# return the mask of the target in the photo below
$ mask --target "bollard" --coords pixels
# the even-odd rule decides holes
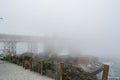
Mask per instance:
[[[108,80],[109,67],[109,65],[104,65],[103,71],[102,80]]]
[[[31,57],[29,67],[32,72],[32,61],[33,61]]]
[[[43,69],[44,61],[41,61],[40,68],[41,66],[41,75],[43,75]]]
[[[60,80],[63,80],[63,75],[62,77],[63,72],[64,64],[62,61],[60,64]]]

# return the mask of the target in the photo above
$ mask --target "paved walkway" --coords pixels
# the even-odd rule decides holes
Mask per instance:
[[[0,80],[54,80],[45,76],[41,76],[40,74],[33,72],[32,72],[28,70],[26,70],[20,66],[17,66],[17,65],[6,62],[3,63],[3,61],[0,61]]]

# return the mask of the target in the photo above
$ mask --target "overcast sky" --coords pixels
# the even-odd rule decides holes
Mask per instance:
[[[103,55],[105,54],[113,56],[115,55],[120,56],[120,36],[119,38],[120,30],[120,0],[0,0],[0,17],[3,17],[3,20],[0,20],[0,33],[16,34],[35,35],[57,35],[67,37],[65,36],[76,37],[80,39],[78,44],[81,44],[81,52],[87,54],[92,54]]]

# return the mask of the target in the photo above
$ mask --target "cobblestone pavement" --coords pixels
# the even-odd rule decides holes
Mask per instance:
[[[26,70],[20,66],[17,66],[17,65],[6,62],[0,61],[0,80],[54,80],[45,76],[41,76],[40,74],[33,72],[32,72],[28,70]]]

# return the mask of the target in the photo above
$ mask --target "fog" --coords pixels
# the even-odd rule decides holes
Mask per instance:
[[[118,57],[120,56],[120,48],[119,50],[120,44],[120,36],[119,38],[120,31],[119,33],[120,27],[120,1],[118,0],[0,0],[0,18],[1,16],[0,23],[0,33],[13,34],[29,35],[33,35],[42,36],[40,35],[49,36],[56,36],[60,37],[69,38],[69,41],[75,42],[75,45],[79,45],[79,49],[81,53],[81,54],[85,54],[101,56]]]

